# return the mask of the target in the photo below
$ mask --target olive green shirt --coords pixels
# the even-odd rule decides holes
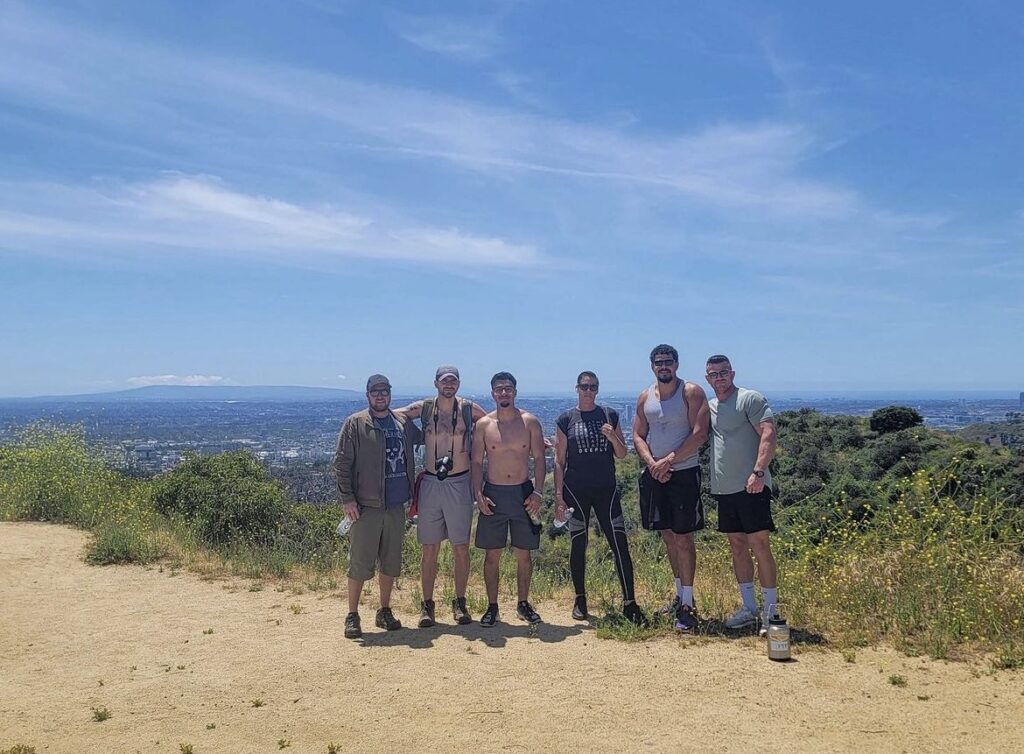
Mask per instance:
[[[773,414],[764,396],[756,391],[737,387],[725,401],[720,401],[716,398],[710,399],[712,461],[711,468],[711,494],[731,494],[743,491],[756,463],[760,441],[760,435],[757,428],[760,423],[773,420]],[[767,487],[772,485],[770,471],[765,469],[764,483]]]

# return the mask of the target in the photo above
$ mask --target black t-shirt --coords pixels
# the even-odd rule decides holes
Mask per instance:
[[[598,405],[593,411],[582,412],[576,407],[559,415],[557,425],[567,439],[566,469],[564,483],[572,487],[600,487],[616,484],[613,447],[600,431],[601,425],[608,423],[615,427],[619,426],[619,417],[614,409]]]

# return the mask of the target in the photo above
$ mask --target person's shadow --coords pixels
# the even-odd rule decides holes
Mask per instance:
[[[462,626],[450,624],[438,624],[429,628],[406,627],[393,631],[372,628],[363,635],[359,646],[368,647],[404,646],[414,649],[432,648],[440,636],[448,634],[459,636],[469,642],[477,642],[485,646],[497,648],[504,647],[511,639],[538,640],[544,643],[556,643],[591,629],[589,624],[566,626],[542,622],[530,625],[505,623],[499,620],[493,627],[483,627],[477,622]]]

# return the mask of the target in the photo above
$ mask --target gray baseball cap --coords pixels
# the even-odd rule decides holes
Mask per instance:
[[[383,386],[389,389],[392,387],[387,377],[381,374],[373,374],[367,381],[366,391],[368,392],[378,386]]]
[[[458,368],[452,365],[445,364],[437,367],[435,379],[440,380],[449,375],[453,376],[457,379],[460,379],[459,371]]]

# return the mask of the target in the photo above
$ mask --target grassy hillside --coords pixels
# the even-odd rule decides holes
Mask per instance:
[[[1024,661],[1024,488],[1024,454],[976,444],[957,436],[916,427],[880,434],[869,430],[867,420],[800,411],[779,416],[780,447],[774,470],[778,483],[776,550],[780,568],[782,598],[801,637],[850,648],[886,641],[909,652],[944,657],[979,651],[992,652],[998,664],[1012,668]],[[0,519],[63,521],[95,532],[87,557],[96,564],[161,560],[211,573],[233,573],[255,579],[289,579],[310,589],[333,588],[344,581],[348,542],[334,535],[338,509],[294,504],[251,456],[241,452],[192,459],[153,480],[129,480],[106,468],[75,429],[32,428],[15,443],[0,447]],[[672,578],[659,538],[635,528],[638,462],[634,455],[618,465],[636,569],[638,598],[646,609],[656,607],[671,591]],[[698,607],[709,633],[722,633],[720,622],[738,603],[726,540],[714,531],[716,514],[709,503],[709,528],[698,536]],[[549,536],[537,554],[533,592],[540,598],[570,599],[567,536]],[[588,589],[592,606],[612,611],[618,602],[617,583],[603,538],[594,536],[589,550]],[[405,542],[405,593],[411,608],[418,600],[418,549],[411,531]],[[480,554],[474,551],[470,601],[477,614],[483,609]],[[601,632],[633,640],[670,629],[662,623],[647,633],[624,628],[610,620]],[[503,559],[502,588],[514,589],[514,559]],[[450,599],[452,584],[441,577],[437,599]],[[441,573],[450,576],[450,551],[442,549]]]

